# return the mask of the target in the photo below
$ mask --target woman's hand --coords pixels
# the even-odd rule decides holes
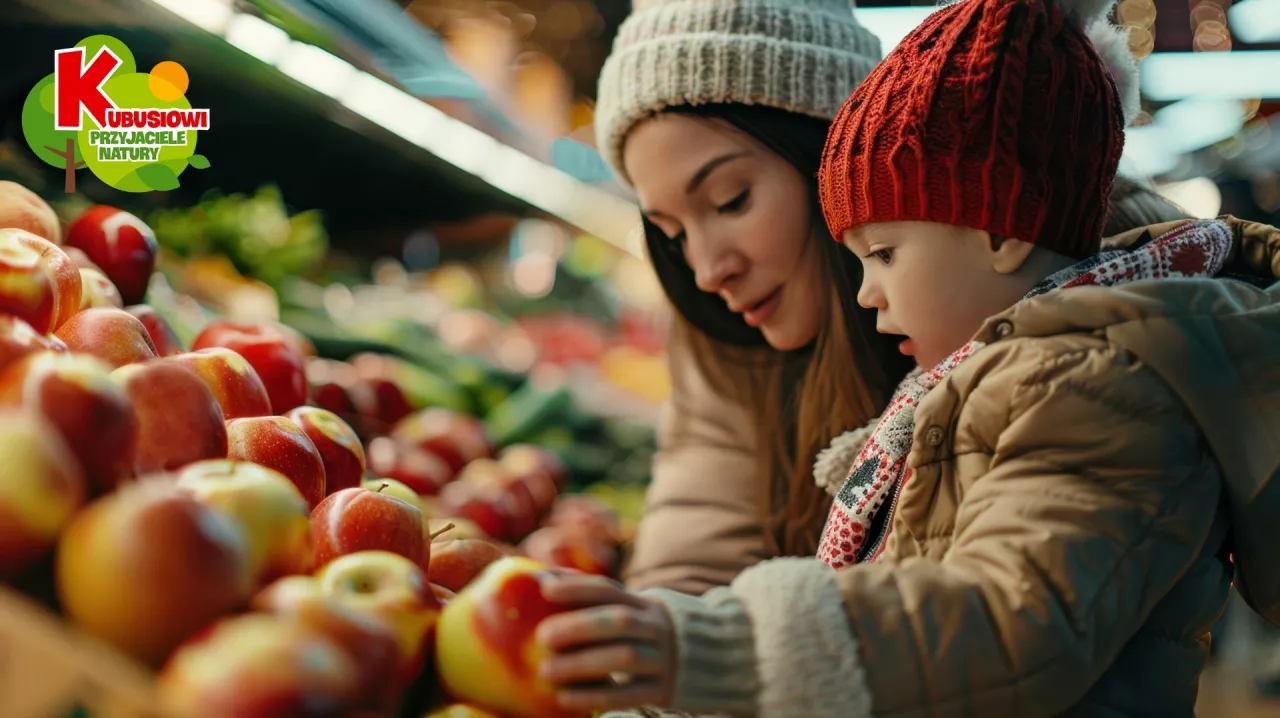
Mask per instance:
[[[617,582],[594,576],[560,574],[543,582],[543,597],[554,603],[571,605],[579,609],[544,619],[537,630],[537,639],[553,653],[541,666],[542,677],[560,688],[557,698],[563,707],[570,710],[598,711],[667,705],[673,696],[676,661],[674,627],[666,608],[660,603],[629,593]]]

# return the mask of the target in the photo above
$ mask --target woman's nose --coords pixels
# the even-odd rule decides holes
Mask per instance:
[[[733,278],[743,273],[746,268],[745,257],[728,242],[690,238],[686,246],[686,260],[694,272],[696,285],[702,291],[712,293],[718,292]]]

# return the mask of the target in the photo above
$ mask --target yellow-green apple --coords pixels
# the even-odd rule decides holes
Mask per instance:
[[[25,356],[40,351],[53,351],[55,347],[48,337],[38,333],[26,321],[11,315],[0,315],[0,371]]]
[[[447,409],[435,407],[418,411],[397,423],[391,435],[397,442],[412,445],[433,453],[446,461],[455,473],[461,471],[466,464],[476,459],[489,457],[492,453],[492,445],[482,422],[477,418]]]
[[[55,426],[78,460],[94,493],[108,492],[133,475],[138,426],[133,408],[127,396],[110,378],[112,367],[89,355],[49,351],[42,351],[24,357],[0,373],[0,406],[19,406],[42,414]]]
[[[561,525],[544,527],[531,534],[520,544],[519,549],[522,554],[551,566],[573,569],[588,574],[614,576],[617,560],[617,550],[613,545],[605,542],[581,528]]]
[[[503,549],[488,540],[480,539],[462,538],[438,542],[432,545],[428,570],[428,579],[431,583],[440,585],[456,593],[473,581],[487,566],[508,555]]]
[[[319,451],[325,469],[326,483],[326,495],[331,495],[341,490],[360,486],[366,472],[366,457],[362,443],[352,427],[334,413],[318,407],[305,406],[293,409],[286,416],[301,428]]]
[[[220,347],[213,347],[196,351],[178,354],[167,359],[188,368],[207,385],[221,408],[225,419],[232,419],[271,416],[272,411],[265,387],[252,366],[241,356],[232,350]]]
[[[545,526],[569,526],[578,528],[606,543],[616,545],[621,541],[621,531],[617,515],[602,502],[593,496],[582,494],[573,494],[559,497],[554,504],[550,513],[544,522]]]
[[[0,230],[2,232],[16,233],[17,240],[39,254],[41,263],[48,272],[56,288],[55,294],[54,329],[62,325],[80,309],[82,281],[78,266],[74,262],[59,246],[34,235],[16,230]]]
[[[302,622],[266,613],[251,613],[222,620],[186,641],[174,654],[157,679],[158,698],[167,715],[197,718],[273,718],[280,715],[301,718],[329,718],[347,715],[361,703],[360,671],[355,661],[335,640]]]
[[[240,523],[248,542],[252,572],[260,585],[279,577],[310,572],[314,566],[314,552],[308,505],[293,483],[276,471],[254,463],[222,459],[203,461],[188,465],[177,473],[177,483],[203,503],[230,515]]]
[[[200,460],[226,458],[228,445],[227,432],[219,405],[208,388],[194,373],[179,365],[163,360],[155,360],[124,366],[110,373],[111,379],[121,388],[132,404],[138,425],[135,453],[135,469],[138,474],[175,470]]]
[[[5,410],[0,413],[0,465],[4,466],[3,477],[0,481],[0,575],[13,575],[45,556],[55,545],[61,532],[88,496],[88,483],[71,451],[54,426],[36,414]]]
[[[24,230],[55,244],[60,244],[62,239],[61,225],[55,212],[41,197],[23,185],[3,179],[0,183],[0,228],[14,228]]]
[[[369,442],[367,451],[368,467],[375,476],[392,478],[403,483],[421,496],[432,496],[437,494],[454,478],[454,472],[447,463],[433,453],[414,446],[398,443],[387,437],[376,437]]]
[[[325,595],[318,580],[312,576],[288,576],[275,581],[258,592],[252,600],[252,609],[299,622],[322,633],[337,643],[355,662],[360,675],[360,704],[365,707],[388,709],[395,707],[399,697],[392,689],[391,683],[399,664],[399,647],[395,636],[388,624]]]
[[[66,344],[70,351],[89,354],[99,358],[116,368],[157,358],[155,348],[146,329],[138,319],[121,309],[113,307],[92,307],[79,312],[57,329],[56,336]]]
[[[532,444],[513,444],[503,449],[498,455],[498,461],[519,475],[543,474],[551,479],[558,490],[562,490],[569,479],[569,473],[563,461],[555,454],[542,447]]]
[[[119,290],[125,304],[137,304],[144,298],[155,264],[159,246],[150,227],[136,216],[110,206],[98,205],[85,210],[68,226],[64,244],[80,249],[99,267]]]
[[[228,458],[257,463],[276,470],[294,483],[312,510],[324,499],[325,471],[319,452],[304,432],[292,421],[282,416],[266,416],[235,419],[226,422],[228,438]]]
[[[292,342],[278,323],[240,324],[221,318],[209,323],[196,338],[192,345],[192,351],[216,346],[228,348],[240,354],[254,367],[266,388],[273,412],[282,415],[290,410],[306,403],[308,389],[304,367],[304,359],[294,347]]]
[[[419,508],[423,515],[425,520],[428,516],[423,498],[403,483],[393,479],[383,478],[369,478],[362,481],[361,486],[372,491],[377,491],[389,496],[397,498]]]
[[[124,305],[118,290],[101,271],[90,268],[79,268],[79,272],[81,277],[82,289],[79,311],[94,307],[111,307],[122,309]]]
[[[311,524],[315,542],[315,564],[322,567],[338,557],[363,551],[381,550],[398,554],[420,565],[427,565],[429,543],[424,538],[422,513],[417,506],[381,492],[360,487],[344,489],[325,498],[311,513]]]
[[[254,586],[247,541],[236,520],[203,504],[165,475],[129,483],[90,504],[74,518],[60,539],[56,564],[57,589],[66,616],[84,631],[105,640],[149,665],[158,666],[181,641],[218,618],[246,606]]]
[[[491,538],[479,526],[469,519],[448,516],[443,514],[437,517],[426,517],[428,527],[426,532],[430,535],[434,535],[443,531],[446,526],[450,528],[444,535],[449,539],[486,539]]]
[[[319,570],[316,575],[325,595],[385,623],[395,634],[399,650],[399,664],[392,684],[400,689],[407,687],[421,672],[428,658],[436,623],[442,606],[428,583],[425,573],[416,563],[398,554],[385,551],[365,551],[339,557]]]
[[[157,311],[150,305],[140,304],[126,307],[126,311],[139,319],[146,329],[156,349],[157,357],[170,357],[184,352],[182,345],[170,323]]]
[[[536,627],[546,618],[572,608],[551,603],[542,596],[541,582],[553,574],[549,566],[524,557],[505,557],[494,562],[445,606],[439,621],[436,638],[437,667],[442,683],[451,696],[510,716],[524,718],[555,718],[574,715],[561,709],[556,700],[556,687],[540,677],[539,665],[550,653],[535,637]]]
[[[49,268],[44,261],[38,249],[32,247],[24,238],[43,241],[31,234],[15,229],[0,229],[0,314],[13,315],[27,322],[39,333],[48,333],[56,327],[59,316],[60,297],[59,289]]]

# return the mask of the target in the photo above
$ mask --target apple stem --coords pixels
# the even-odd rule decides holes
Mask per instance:
[[[449,523],[429,535],[429,540],[434,541],[438,537],[442,535],[455,528],[455,523]]]
[[[377,493],[380,493],[390,485],[385,482],[382,482],[376,490]]]

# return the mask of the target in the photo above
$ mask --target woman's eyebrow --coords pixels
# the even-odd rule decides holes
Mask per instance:
[[[750,151],[742,150],[744,151],[732,152],[713,158],[703,165],[691,178],[686,188],[686,194],[693,194],[696,190],[708,177],[717,168],[729,162],[749,155]]]

